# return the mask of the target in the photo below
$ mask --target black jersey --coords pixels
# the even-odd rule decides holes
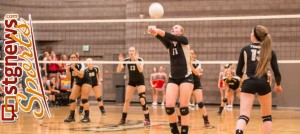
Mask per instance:
[[[192,74],[191,69],[190,65],[189,67],[190,59],[190,47],[188,41],[188,40],[185,36],[181,36],[173,35],[167,32],[165,32],[165,36],[163,37],[159,35],[156,36],[156,38],[160,40],[163,44],[169,51],[171,67],[171,70],[170,77],[176,79],[185,78]],[[177,43],[175,45],[173,42],[173,41]]]
[[[127,65],[129,73],[129,81],[142,81],[140,80],[144,81],[144,77],[143,73],[139,72],[139,71],[136,64],[123,64],[124,67]],[[132,58],[128,57],[123,61],[131,61],[131,59]],[[138,61],[142,61],[141,62],[144,60],[140,57],[138,57]]]
[[[99,68],[96,66],[94,66],[93,69],[90,70],[89,68],[86,69],[87,73],[88,73],[90,78],[91,78],[93,86],[94,84],[95,86],[98,82],[98,77],[97,77],[99,72]]]
[[[239,86],[240,82],[240,78],[236,77],[233,77],[230,81],[226,76],[223,80],[227,83],[230,89],[236,90]]]
[[[75,81],[75,84],[78,83],[80,83],[84,81],[84,78],[83,80],[84,76],[83,78],[80,78],[76,75],[74,70],[70,67],[69,70],[71,74],[71,87],[72,89],[73,85]],[[82,64],[79,63],[75,65],[75,68],[79,71],[81,71],[85,69],[83,64]]]
[[[257,43],[252,43],[252,44],[245,46],[241,51],[238,63],[236,73],[240,78],[245,77],[246,79],[250,78],[254,79],[258,79],[259,78],[255,77],[256,71],[256,67],[258,62],[260,50],[260,45]],[[281,74],[280,74],[276,55],[274,51],[272,51],[272,54],[271,61],[270,61],[272,69],[274,73],[275,78],[277,85],[280,85],[281,79]],[[268,76],[267,75],[267,71],[264,76],[261,78],[260,79],[267,81]]]
[[[192,64],[195,69],[197,70],[201,70],[201,66],[200,61],[196,60],[193,62],[197,62]],[[199,82],[200,80],[200,79],[197,75],[193,73],[194,82]]]

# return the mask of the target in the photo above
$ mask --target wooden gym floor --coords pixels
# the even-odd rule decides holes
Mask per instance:
[[[91,123],[77,123],[83,117],[77,113],[78,107],[76,109],[76,122],[70,123],[64,123],[63,120],[69,115],[68,106],[51,108],[52,117],[50,119],[46,116],[43,120],[38,120],[33,117],[32,113],[28,114],[21,112],[19,114],[19,119],[14,123],[0,123],[0,133],[5,134],[18,134],[16,133],[27,134],[69,134],[104,133],[111,134],[131,134],[135,133],[139,134],[143,133],[152,134],[156,133],[161,134],[167,134],[171,132],[167,120],[167,116],[165,112],[164,107],[160,106],[155,107],[149,106],[151,122],[151,126],[147,127],[144,127],[143,122],[144,117],[142,109],[139,105],[135,104],[131,107],[127,117],[127,124],[124,126],[119,126],[117,125],[121,117],[122,110],[122,106],[111,103],[104,105],[107,113],[106,116],[102,117],[97,105],[92,105],[90,113]],[[233,134],[235,131],[235,124],[239,114],[239,107],[236,105],[232,111],[224,111],[222,116],[217,116],[216,111],[217,113],[218,107],[216,106],[206,106],[208,111],[210,123],[216,128],[204,128],[202,116],[199,110],[195,108],[190,108],[190,117],[191,117],[189,133],[192,134]],[[300,132],[300,110],[277,109],[273,108],[273,134],[299,134]],[[250,121],[245,131],[246,134],[262,134],[262,121],[259,107],[254,107]]]

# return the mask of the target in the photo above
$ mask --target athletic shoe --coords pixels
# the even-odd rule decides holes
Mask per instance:
[[[209,121],[204,121],[204,126],[206,127],[210,127],[210,125]]]
[[[144,122],[145,127],[146,126],[150,125],[150,120],[149,119],[145,119]]]
[[[79,121],[81,122],[79,123],[86,123],[91,122],[89,117],[85,117]]]
[[[65,122],[69,122],[67,123],[71,122],[75,122],[75,118],[73,118],[69,116],[68,118],[63,121]]]
[[[119,125],[125,125],[126,121],[125,119],[121,119],[119,123]]]

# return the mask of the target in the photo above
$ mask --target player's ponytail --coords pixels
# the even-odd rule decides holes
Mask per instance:
[[[256,70],[256,75],[257,77],[261,77],[266,73],[268,66],[269,63],[271,59],[272,51],[272,40],[270,34],[268,32],[267,28],[263,26],[259,25],[255,27],[253,31],[256,39],[261,42],[260,45],[261,46],[260,51],[259,57]]]

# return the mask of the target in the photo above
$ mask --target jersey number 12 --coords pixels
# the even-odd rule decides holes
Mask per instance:
[[[257,61],[255,60],[259,61],[259,58],[260,50],[255,49],[251,49],[251,54],[252,52],[251,60],[253,61]]]

